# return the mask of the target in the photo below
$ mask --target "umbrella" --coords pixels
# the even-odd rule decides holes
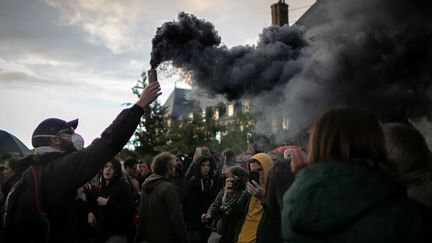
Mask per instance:
[[[281,153],[279,154],[284,154],[285,150],[289,149],[292,150],[301,150],[301,147],[297,146],[289,145],[282,145],[284,146],[280,146],[272,150],[272,152]]]
[[[31,153],[30,149],[25,146],[20,140],[13,135],[3,130],[0,130],[0,153],[18,153],[21,155],[26,155]]]

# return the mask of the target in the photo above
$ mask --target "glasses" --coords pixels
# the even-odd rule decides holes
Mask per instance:
[[[75,133],[74,128],[72,127],[67,127],[69,128],[62,129],[58,131],[56,135],[36,135],[32,137],[35,138],[49,138],[54,137],[56,136],[61,137],[62,133],[63,134],[71,135]]]

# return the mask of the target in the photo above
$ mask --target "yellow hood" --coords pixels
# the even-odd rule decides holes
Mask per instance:
[[[268,154],[264,153],[257,153],[250,158],[253,159],[259,162],[263,169],[264,177],[263,179],[264,183],[264,187],[267,183],[267,180],[269,172],[273,164],[273,162],[271,158]]]

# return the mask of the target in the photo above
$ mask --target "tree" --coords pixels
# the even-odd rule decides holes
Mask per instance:
[[[181,118],[173,119],[167,133],[168,142],[165,149],[176,148],[185,153],[193,153],[196,147],[201,146],[209,146],[213,148],[212,146],[216,141],[216,135],[220,128],[214,120],[210,114],[206,113],[207,114],[203,117],[201,109],[197,106],[191,118]]]
[[[237,154],[244,152],[249,144],[254,144],[259,150],[266,151],[273,147],[272,138],[260,134],[255,131],[255,121],[256,117],[259,117],[259,114],[255,114],[248,112],[238,111],[235,116],[235,118],[232,123],[225,131],[225,135],[221,138],[220,149],[230,148]]]
[[[157,154],[162,151],[161,148],[166,144],[167,140],[166,134],[167,130],[167,126],[165,118],[166,110],[157,100],[151,104],[149,108],[144,114],[132,139],[131,143],[135,151],[139,157],[146,157],[153,156]],[[136,95],[139,96],[147,84],[147,77],[145,72],[141,73],[142,80],[138,80],[136,85],[132,88],[132,92]]]

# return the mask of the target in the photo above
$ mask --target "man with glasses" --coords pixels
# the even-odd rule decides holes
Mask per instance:
[[[47,119],[41,122],[34,131],[31,144],[35,147],[34,156],[38,158],[35,164],[38,179],[31,173],[23,174],[22,183],[26,183],[32,188],[39,189],[41,209],[46,215],[50,225],[43,233],[38,225],[30,224],[23,224],[17,217],[5,220],[4,231],[5,242],[47,242],[41,237],[48,237],[48,242],[73,242],[74,235],[73,214],[72,206],[77,189],[89,181],[99,170],[103,168],[106,161],[110,161],[116,154],[120,152],[133,134],[144,112],[153,101],[162,93],[158,82],[152,82],[144,89],[135,105],[122,111],[108,128],[103,131],[100,138],[95,139],[88,147],[84,148],[84,140],[75,130],[78,125],[78,119],[67,122],[56,118]],[[19,202],[9,207],[18,207],[23,203]],[[5,210],[9,210],[7,202]]]

